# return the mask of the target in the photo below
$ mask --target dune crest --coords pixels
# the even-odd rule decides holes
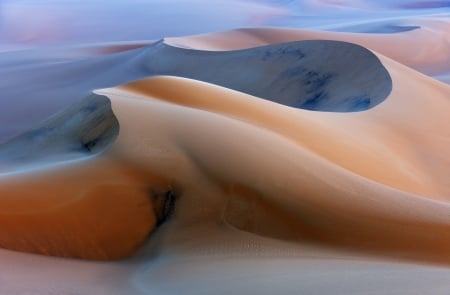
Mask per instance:
[[[2,167],[0,182],[0,247],[15,250],[55,256],[99,260],[121,259],[128,256],[143,244],[153,230],[166,219],[175,197],[175,192],[166,181],[147,173],[145,177],[135,169],[131,169],[121,165],[120,160],[106,158],[101,155],[115,142],[119,132],[119,123],[112,111],[109,99],[104,96],[93,94],[70,107],[54,115],[37,128],[25,133],[6,144],[0,146],[0,160]]]
[[[337,114],[299,110],[264,101],[238,92],[233,92],[222,88],[185,79],[172,77],[158,77],[138,81],[127,84],[114,91],[127,97],[150,97],[192,108],[215,113],[269,130],[283,136],[333,163],[369,179],[398,189],[436,199],[447,200],[448,189],[445,181],[435,183],[428,175],[439,177],[441,170],[434,167],[427,167],[426,163],[419,162],[416,153],[429,148],[423,142],[427,136],[422,133],[412,149],[412,141],[417,140],[413,135],[398,139],[396,145],[391,144],[392,132],[410,122],[414,118],[419,118],[425,109],[417,107],[424,102],[420,95],[401,96],[394,93],[388,100],[372,110],[360,113]],[[397,114],[387,112],[394,105],[403,105],[410,112],[399,118]],[[433,125],[434,129],[439,128],[437,122],[445,123],[446,117],[443,109]],[[440,144],[434,143],[434,149],[442,147],[446,141],[440,135],[434,138]],[[441,95],[441,108],[449,108],[445,95]],[[443,160],[437,150],[429,156],[437,158]],[[435,112],[438,107],[433,105],[428,111]],[[109,90],[99,92],[109,96]]]
[[[10,95],[4,97],[5,108],[0,109],[0,122],[5,127],[0,132],[0,142],[4,142],[12,137],[31,129],[50,115],[81,99],[96,89],[111,87],[155,75],[174,75],[176,72],[162,71],[151,67],[152,61],[159,58],[152,57],[152,52],[158,55],[166,47],[179,46],[203,51],[207,50],[224,51],[250,48],[278,43],[293,42],[304,40],[331,40],[354,43],[372,50],[410,67],[444,81],[448,81],[449,69],[447,33],[448,21],[442,19],[421,21],[424,25],[420,29],[399,34],[355,34],[295,29],[270,28],[244,29],[204,35],[179,38],[164,38],[165,45],[160,43],[118,53],[95,56],[55,63],[48,56],[74,54],[70,53],[55,53],[50,50],[30,53],[26,51],[8,53],[0,62],[2,66],[0,73],[8,77],[8,83],[2,86],[2,91]],[[349,66],[362,76],[357,78],[359,82],[366,80],[369,71],[349,61]],[[380,83],[381,91],[375,91],[378,100],[382,102],[384,94],[388,94],[386,83]],[[168,66],[174,68],[172,61],[180,56],[171,56],[164,61],[166,71]],[[382,74],[383,70],[371,62],[367,64],[364,61],[363,65],[374,65]],[[359,54],[365,55],[365,49],[358,50]],[[172,50],[176,53],[187,52],[184,50]],[[361,94],[361,89],[350,91]],[[427,46],[428,41],[436,46]],[[50,93],[41,89],[51,89]],[[418,40],[427,40],[427,42],[418,42]],[[21,87],[24,83],[29,87]],[[220,74],[215,74],[217,79]],[[30,72],[30,68],[36,69]]]
[[[438,177],[449,167],[442,153],[432,152],[425,162],[417,161],[423,150],[445,148],[446,129],[439,122],[447,121],[448,89],[443,84],[435,93],[438,104],[425,108],[426,103],[415,88],[403,96],[395,87],[389,98],[375,109],[359,113],[320,113],[294,109],[259,100],[250,96],[200,82],[174,77],[160,77],[134,82],[119,88],[98,91],[112,99],[112,105],[124,131],[110,152],[135,167],[151,167],[166,177],[173,177],[184,192],[177,206],[172,224],[226,222],[244,230],[272,237],[305,241],[319,241],[323,243],[374,251],[385,255],[443,262],[442,255],[450,248],[450,237],[446,233],[449,223],[446,213],[448,209],[448,180]],[[436,107],[443,110],[432,124],[437,132],[433,138],[419,132],[405,137],[391,145],[392,137],[388,131],[406,127],[410,122],[409,116],[428,116]],[[423,77],[411,71],[408,80],[396,75],[396,69],[404,67],[385,59],[394,74],[394,84],[414,80],[420,81]],[[392,105],[405,105],[405,114],[391,113]],[[427,161],[444,161],[442,165],[427,165]],[[129,142],[141,143],[129,149]]]
[[[113,259],[130,256],[173,211],[172,225],[205,224],[230,224],[238,228],[265,236],[298,241],[304,240],[409,258],[434,261],[450,248],[449,221],[446,215],[450,187],[445,176],[450,172],[445,153],[448,147],[449,88],[383,56],[351,44],[331,41],[303,41],[229,52],[212,52],[175,48],[160,42],[138,51],[146,72],[155,75],[164,73],[200,79],[233,89],[179,77],[156,77],[102,90],[44,122],[43,126],[21,136],[2,147],[3,161],[12,165],[60,163],[60,159],[73,157],[73,162],[41,169],[24,173],[16,178],[3,177],[3,206],[15,210],[0,215],[4,219],[5,231],[1,244],[5,248],[59,256],[93,259]],[[335,83],[318,79],[325,70],[321,69],[316,76],[308,77],[306,68],[321,63],[337,77],[346,69],[349,76]],[[308,97],[308,84],[316,91],[328,93],[326,98],[303,108],[289,100]],[[373,98],[360,109],[348,91],[359,91]],[[110,198],[116,200],[98,213],[82,211],[89,207],[97,208]],[[349,50],[364,61],[353,66],[345,53]],[[265,87],[272,102],[256,96]],[[424,92],[433,94],[433,104],[429,104],[422,96]],[[296,69],[300,75],[292,77],[282,73]],[[108,226],[96,226],[101,219],[108,220]],[[43,134],[45,140],[35,140],[35,133]],[[229,70],[215,71],[222,63]],[[91,229],[83,234],[77,233],[85,226]],[[29,237],[27,228],[39,234]],[[421,125],[412,127],[414,120],[421,120]],[[11,228],[22,228],[26,231],[6,231]],[[20,187],[23,182],[30,182],[27,189]],[[249,65],[238,73],[244,61]],[[127,242],[111,243],[112,238]],[[114,203],[121,208],[116,215]],[[44,190],[52,185],[50,193]]]
[[[10,141],[6,144],[0,145],[0,173],[20,172],[22,170],[37,168],[54,163],[67,162],[76,159],[84,158],[98,154],[107,149],[114,141],[119,132],[119,124],[112,112],[109,100],[105,97],[95,95],[91,95],[68,108],[52,116],[46,120],[38,127],[26,132]]]
[[[161,41],[148,47],[146,51],[145,65],[151,75],[168,75],[189,78],[211,83],[290,106],[303,109],[321,111],[344,112],[351,112],[367,110],[381,103],[391,91],[392,83],[388,73],[375,55],[365,48],[345,42],[318,40],[267,45],[248,49],[231,51],[205,51],[179,48],[170,46]]]
[[[448,44],[450,37],[449,33],[450,24],[448,19],[443,18],[429,19],[418,19],[415,23],[421,25],[420,28],[398,34],[369,34],[338,32],[287,28],[246,28],[217,33],[181,37],[177,38],[166,38],[165,42],[171,45],[186,48],[218,51],[242,49],[277,43],[305,40],[335,40],[353,43],[380,53],[405,65],[427,74],[434,75],[450,71],[450,63]]]
[[[0,0],[0,295],[44,294],[49,295],[209,295],[214,294],[279,295],[298,294],[339,295],[386,294],[449,295],[450,286],[450,55],[450,0],[180,0],[166,1],[120,0],[107,2],[47,0],[38,1]]]

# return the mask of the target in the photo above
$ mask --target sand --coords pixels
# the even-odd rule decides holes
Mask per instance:
[[[388,34],[363,34],[275,28],[244,29],[205,35],[177,38],[120,46],[94,47],[73,58],[74,49],[59,51],[64,60],[53,64],[48,54],[22,65],[18,62],[25,53],[9,53],[3,72],[11,70],[9,83],[1,89],[11,97],[0,122],[20,121],[10,112],[24,100],[19,94],[33,95],[26,108],[33,110],[22,124],[4,132],[0,153],[0,247],[0,294],[275,294],[447,294],[450,289],[449,277],[450,225],[450,183],[447,176],[450,172],[450,86],[431,77],[435,75],[446,76],[448,51],[444,20],[422,22],[420,28]],[[417,39],[433,42],[434,48],[416,43]]]

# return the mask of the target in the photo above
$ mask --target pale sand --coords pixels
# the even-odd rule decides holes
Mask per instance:
[[[7,208],[18,208],[20,213],[52,212],[73,206],[72,202],[56,205],[53,198],[47,200],[52,206],[48,208],[39,196],[42,192],[51,196],[58,195],[45,189],[47,179],[56,179],[56,183],[62,183],[67,194],[79,202],[92,199],[81,197],[88,192],[104,200],[110,198],[105,192],[112,193],[121,182],[125,182],[124,192],[128,190],[149,208],[149,189],[163,190],[165,186],[181,187],[183,196],[199,194],[212,199],[212,205],[205,200],[200,210],[178,208],[178,216],[185,214],[194,220],[202,220],[197,214],[207,209],[211,218],[226,220],[260,234],[290,239],[306,238],[324,240],[339,244],[402,249],[414,240],[414,247],[408,247],[412,256],[440,259],[440,251],[446,251],[450,245],[446,234],[441,234],[447,227],[446,204],[432,200],[446,200],[449,188],[446,176],[449,170],[444,151],[448,149],[447,113],[449,109],[448,87],[442,84],[426,92],[434,94],[434,104],[426,104],[415,87],[401,87],[401,79],[395,76],[395,70],[410,74],[408,81],[424,79],[429,83],[437,83],[386,59],[394,80],[394,91],[385,103],[366,112],[341,114],[304,111],[290,108],[205,83],[179,78],[164,77],[134,82],[116,90],[98,91],[112,98],[112,105],[121,127],[118,139],[106,154],[97,160],[91,160],[79,167],[89,173],[84,177],[76,176],[76,166],[54,168],[54,175],[36,177],[33,172],[25,172],[6,182],[1,188],[12,197],[2,199]],[[31,251],[58,255],[90,258],[90,254],[83,253],[90,246],[80,245],[81,254],[73,253],[49,237],[43,240],[60,246],[52,250],[38,241]],[[121,257],[142,241],[154,226],[155,220],[145,223],[139,234],[140,238],[119,254],[101,256],[92,248],[92,257],[98,259]],[[14,245],[24,237],[5,233],[4,247],[23,249]],[[413,118],[429,117],[432,112],[434,121],[424,121],[418,129],[407,129]],[[23,196],[30,193],[26,202],[37,201],[39,206],[30,212],[23,212]],[[97,189],[100,179],[111,179],[104,188]],[[397,89],[409,89],[408,94],[396,94]],[[83,241],[82,235],[71,233],[73,239]],[[24,181],[30,184],[25,189],[16,188]],[[46,228],[48,222],[42,227],[50,236],[54,229]],[[94,176],[92,185],[83,180]],[[403,231],[405,226],[421,230]],[[33,182],[22,179],[29,175],[33,177]],[[22,220],[9,211],[7,216]],[[420,130],[435,130],[431,135]],[[67,180],[78,179],[73,186]],[[34,225],[34,219],[22,219]],[[98,249],[109,249],[106,243]],[[391,112],[401,107],[402,113]],[[184,197],[179,201],[192,203]],[[95,163],[104,158],[105,164]],[[425,83],[414,83],[423,88]],[[228,208],[223,217],[224,205]],[[155,177],[165,181],[155,182]],[[62,189],[55,185],[55,192]],[[443,241],[436,245],[436,238]],[[129,236],[129,242],[137,239]],[[31,189],[31,183],[37,184]]]
[[[14,52],[2,55],[0,74],[7,83],[0,84],[0,90],[4,95],[4,108],[0,108],[0,124],[5,127],[0,130],[0,142],[4,142],[15,135],[33,128],[51,114],[88,95],[95,89],[111,87],[153,75],[176,75],[172,67],[172,72],[163,72],[152,67],[157,59],[151,57],[153,45],[149,46],[116,54],[93,56],[85,59],[72,53],[75,49],[65,51],[43,50],[34,52]],[[350,37],[352,42],[356,42],[385,54],[391,53],[392,58],[416,69],[427,68],[437,77],[445,81],[450,70],[446,48],[448,48],[448,30],[436,26],[427,29],[431,32],[428,36],[417,35],[420,30],[416,30],[397,34],[357,34],[325,33],[310,31],[287,29],[266,29],[246,30],[219,34],[185,39],[184,43],[198,49],[221,49],[246,48],[275,42],[301,40],[305,37],[314,39],[316,34],[326,34],[325,38],[345,41]],[[202,41],[204,45],[193,43],[194,39]],[[190,67],[191,75],[195,72],[195,67]],[[268,35],[260,39],[257,34]],[[166,60],[165,69],[171,64]],[[351,67],[360,65],[357,63],[351,63]],[[415,63],[415,59],[420,59],[420,63]],[[225,72],[222,67],[218,73]],[[448,69],[439,69],[442,65]],[[168,61],[175,59],[172,55]],[[196,56],[202,55],[197,51]],[[236,81],[237,75],[233,75]],[[196,76],[202,74],[197,72]],[[166,40],[170,43],[171,39]]]
[[[446,235],[448,205],[434,200],[446,201],[449,194],[448,181],[445,177],[450,169],[444,151],[449,149],[447,124],[450,105],[446,95],[449,91],[448,86],[442,85],[426,93],[434,94],[435,104],[431,105],[424,102],[417,89],[401,87],[402,78],[395,76],[395,69],[410,74],[408,81],[424,78],[400,65],[386,60],[393,74],[394,84],[410,91],[407,95],[394,91],[385,103],[366,112],[347,114],[312,112],[288,108],[215,86],[180,78],[163,77],[131,83],[118,90],[98,91],[112,98],[113,107],[123,131],[109,153],[130,163],[172,179],[183,188],[183,195],[189,195],[189,186],[201,191],[213,185],[215,191],[200,193],[211,198],[231,199],[224,217],[220,213],[224,208],[217,208],[215,218],[229,218],[228,222],[237,223],[245,229],[270,236],[299,239],[306,238],[330,240],[339,243],[353,243],[376,247],[422,252],[439,260],[450,245],[450,236]],[[413,118],[429,117],[433,113],[433,121],[425,121],[416,131],[407,128]],[[194,209],[181,209],[177,216],[194,214]],[[402,105],[402,114],[392,111]],[[423,133],[423,129],[436,131],[432,134]],[[154,101],[154,97],[172,104]],[[133,96],[146,99],[133,100]],[[209,210],[213,210],[214,205],[208,205]],[[194,181],[189,179],[198,174]]]
[[[336,40],[354,43],[373,50],[412,68],[433,75],[450,71],[450,57],[449,53],[450,35],[450,20],[442,18],[443,19],[420,19],[416,23],[422,26],[418,29],[396,34],[373,34],[351,33],[318,31],[298,29],[276,28],[258,28],[240,29],[226,32],[175,38],[164,38],[168,44],[182,47],[209,50],[223,50],[240,49],[276,43],[303,40]]]
[[[220,283],[221,291],[245,294],[264,294],[302,292],[315,292],[319,294],[376,294],[381,285],[385,294],[409,293],[414,294],[446,294],[448,287],[448,269],[385,262],[397,259],[448,264],[450,245],[448,206],[450,162],[446,155],[450,147],[449,137],[450,88],[377,53],[393,79],[393,91],[385,101],[370,110],[358,113],[323,113],[294,109],[206,83],[176,77],[158,77],[134,82],[120,87],[96,91],[109,97],[120,125],[119,136],[109,150],[97,158],[58,166],[36,173],[31,171],[2,177],[1,195],[10,197],[0,199],[2,223],[0,242],[4,247],[53,255],[98,259],[120,258],[133,253],[154,228],[158,218],[149,196],[170,190],[177,192],[175,212],[170,221],[154,233],[148,242],[132,259],[105,267],[95,264],[100,276],[79,288],[93,294],[118,294],[117,288],[128,294],[211,294]],[[1,275],[7,283],[0,285],[0,291],[19,294],[38,287],[45,294],[73,288],[83,282],[78,273],[95,266],[47,258],[41,264],[66,269],[61,282],[47,288],[36,282],[24,287],[5,272]],[[216,40],[208,40],[202,47],[226,49]],[[28,256],[1,251],[7,257],[14,256],[24,262]],[[249,43],[234,36],[235,43],[245,48]],[[81,268],[79,272],[69,273],[65,264]],[[111,282],[107,275],[124,278],[122,283]],[[279,33],[271,36],[287,39],[292,35]],[[94,287],[109,282],[105,290]],[[19,266],[12,273],[24,272]],[[26,228],[21,236],[17,230]]]

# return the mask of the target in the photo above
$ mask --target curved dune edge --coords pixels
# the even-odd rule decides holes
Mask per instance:
[[[62,163],[91,157],[102,153],[114,142],[119,132],[119,125],[112,111],[109,99],[103,96],[91,95],[53,115],[38,126],[20,135],[4,144],[0,145],[0,175],[6,175],[12,173],[20,173],[24,171],[41,168],[54,163]]]
[[[160,223],[164,222],[178,193],[169,181],[148,172],[144,174],[137,169],[132,169],[118,160],[102,156],[87,160],[77,161],[69,164],[56,166],[0,179],[1,208],[0,213],[0,247],[12,250],[54,256],[95,260],[113,260],[128,257],[140,247]]]
[[[179,198],[171,224],[180,226],[188,224],[230,224],[244,230],[271,237],[301,241],[313,241],[371,251],[385,255],[448,263],[445,257],[450,248],[448,209],[449,184],[446,177],[450,165],[445,156],[449,147],[448,138],[449,88],[379,55],[392,76],[394,88],[386,101],[367,112],[342,114],[311,112],[293,109],[209,84],[180,78],[160,77],[135,82],[116,88],[97,91],[111,98],[113,110],[122,128],[118,138],[107,151],[92,159],[46,169],[38,174],[31,171],[20,176],[1,178],[1,195],[12,197],[1,199],[0,207],[12,209],[0,214],[4,230],[0,230],[0,244],[5,248],[57,256],[109,260],[129,256],[141,245],[164,215],[159,212],[167,205],[160,198],[176,188],[184,193]],[[433,105],[423,98],[423,92],[433,96]],[[169,227],[165,232],[169,236],[175,227]]]
[[[25,176],[17,176],[13,179],[1,179],[2,209],[0,213],[0,246],[7,249],[55,256],[76,258],[106,260],[126,257],[144,241],[157,222],[153,212],[153,207],[146,190],[120,168],[93,159],[90,163],[76,164],[53,170],[36,172]]]
[[[346,42],[325,40],[304,40],[302,41],[272,44],[247,49],[224,51],[210,51],[187,49],[171,46],[161,41],[146,48],[143,64],[147,70],[149,76],[165,75],[183,77],[214,84],[289,106],[307,110],[333,112],[355,112],[368,110],[383,102],[392,89],[392,82],[389,74],[380,61],[371,51],[363,47]]]
[[[0,146],[1,175],[0,180],[0,247],[19,251],[63,257],[102,260],[120,259],[128,256],[143,244],[153,230],[166,219],[176,195],[175,188],[171,187],[167,181],[147,173],[145,177],[135,169],[120,165],[120,160],[104,158],[103,154],[115,141],[119,133],[119,124],[111,109],[110,100],[104,96],[92,94],[79,102],[45,120],[41,125]]]
[[[5,94],[10,93],[14,100],[5,98],[11,105],[11,109],[0,111],[0,121],[5,127],[0,134],[0,141],[4,142],[16,135],[32,128],[51,114],[86,95],[95,89],[111,87],[153,75],[170,75],[170,73],[157,73],[149,71],[149,50],[154,44],[149,47],[67,63],[48,63],[40,64],[38,59],[30,58],[30,52],[25,52],[5,57],[6,61],[2,61],[3,73],[11,83],[2,86]],[[420,31],[419,35],[408,32],[389,37],[385,35],[349,34],[330,32],[322,32],[292,29],[255,29],[255,34],[249,29],[227,32],[195,37],[199,44],[190,43],[196,41],[191,37],[186,37],[185,42],[189,41],[192,48],[211,50],[227,50],[260,46],[280,42],[322,39],[334,40],[355,43],[380,53],[406,65],[439,78],[450,71],[450,62],[445,35],[447,22],[441,21],[437,22],[416,31]],[[27,61],[27,67],[17,66],[17,59]],[[165,42],[171,44],[171,38],[166,38]],[[54,55],[45,51],[42,54]],[[42,89],[51,89],[51,91],[42,91]],[[40,75],[36,73],[46,73],[46,75]],[[24,83],[29,87],[21,87]],[[18,106],[28,105],[28,108]],[[432,43],[436,46],[427,46]],[[44,109],[41,104],[46,104]],[[34,97],[31,101],[28,97]]]
[[[433,106],[428,110],[416,107],[421,104],[422,97],[418,95],[409,96],[394,94],[386,102],[369,112],[360,114],[340,114],[312,112],[286,107],[206,83],[175,77],[156,77],[137,81],[122,86],[112,92],[105,90],[98,91],[104,95],[115,94],[130,97],[145,98],[149,97],[188,107],[218,114],[269,130],[294,142],[300,146],[327,160],[356,174],[379,183],[407,192],[438,200],[448,200],[449,192],[446,180],[435,181],[448,166],[425,165],[431,160],[438,161],[445,157],[441,152],[447,144],[445,140],[447,131],[437,132],[432,147],[427,146],[427,135],[420,132],[415,136],[397,135],[397,130],[406,129],[412,120],[427,117],[426,111],[435,112],[437,107]],[[444,123],[447,119],[443,110],[440,118],[435,116],[436,122],[427,127],[435,129],[440,128],[439,122]],[[441,107],[448,109],[449,105],[444,96],[436,90],[436,102],[441,95]],[[400,118],[396,112],[389,112],[393,108],[398,108],[404,103],[405,115]],[[430,151],[430,158],[418,161],[422,151]],[[394,136],[398,137],[392,145]]]
[[[107,260],[126,257],[134,253],[154,229],[158,221],[155,205],[164,207],[164,202],[156,202],[151,196],[160,196],[171,187],[181,188],[183,194],[173,221],[179,224],[194,222],[225,222],[244,230],[275,238],[319,241],[326,244],[373,250],[389,255],[405,256],[410,258],[442,261],[442,253],[450,249],[447,214],[448,204],[432,200],[446,200],[447,181],[428,177],[430,175],[446,175],[447,164],[428,166],[416,160],[418,153],[431,152],[424,163],[446,161],[436,148],[445,149],[446,130],[443,123],[448,106],[445,87],[435,88],[435,105],[425,104],[417,89],[410,87],[410,93],[396,92],[403,81],[396,73],[409,73],[408,81],[416,80],[419,89],[434,82],[385,59],[394,79],[393,94],[382,104],[368,112],[343,114],[312,112],[291,108],[206,83],[175,77],[160,77],[141,80],[116,88],[97,91],[111,99],[113,110],[122,129],[111,148],[96,158],[46,170],[37,174],[29,172],[15,178],[5,177],[2,182],[2,206],[9,209],[0,214],[4,228],[0,241],[3,248],[57,256]],[[405,130],[412,117],[428,116],[432,110],[435,121],[422,120],[424,131],[434,127],[434,136],[428,137],[418,129],[417,133],[404,137],[393,146],[387,144],[393,139],[388,131]],[[403,116],[391,110],[403,106]],[[105,226],[97,227],[100,219]],[[442,111],[442,118],[435,112]]]
[[[277,43],[305,40],[334,40],[354,43],[382,54],[398,62],[422,72],[429,74],[438,74],[449,70],[450,58],[448,52],[448,33],[450,24],[447,19],[428,20],[422,18],[419,22],[421,28],[399,34],[369,34],[334,32],[287,28],[248,28],[208,34],[163,39],[167,44],[184,48],[218,51],[242,49]],[[432,43],[436,46],[428,46]]]
[[[185,192],[174,217],[176,223],[224,221],[245,230],[276,238],[319,241],[329,244],[376,251],[389,255],[445,262],[444,255],[450,248],[448,203],[436,200],[448,200],[448,182],[443,177],[435,179],[428,175],[445,175],[449,165],[427,166],[428,162],[446,161],[439,149],[446,149],[447,131],[440,120],[447,120],[447,88],[439,88],[433,92],[439,105],[427,106],[415,88],[405,95],[394,92],[386,102],[370,111],[356,114],[320,114],[292,109],[257,100],[246,95],[203,83],[174,77],[162,77],[135,82],[118,88],[98,91],[111,98],[114,110],[124,131],[110,151],[111,155],[122,158],[128,163],[144,169],[149,166],[164,177],[171,177]],[[266,104],[275,112],[287,117],[295,115],[308,128],[317,130],[301,141],[291,134],[283,134],[283,120],[273,117],[269,128],[262,123],[269,118],[263,109]],[[436,131],[435,136],[423,134],[420,127],[416,133],[395,141],[395,145],[388,145],[392,138],[388,131],[409,130],[410,116],[429,116],[432,110],[436,121],[429,122]],[[357,174],[350,173],[323,159],[325,155],[337,161],[346,155],[353,146],[351,163],[358,163],[357,156],[377,155],[370,164],[365,158]],[[410,79],[395,76],[399,85],[417,80],[419,88],[435,83],[430,79],[423,80],[422,76],[386,60],[392,72],[407,70]],[[322,150],[320,155],[310,146],[310,142],[319,142],[329,150]],[[393,105],[404,106],[402,115],[392,111]],[[430,152],[429,158],[422,162],[417,158],[426,151]],[[341,130],[337,142],[331,142],[332,136],[337,129]],[[371,149],[368,153],[363,143],[370,140]],[[342,130],[349,132],[352,140],[342,140],[346,135]],[[322,133],[328,144],[319,141]],[[393,181],[393,185],[379,185],[388,181]],[[380,124],[384,127],[379,130],[374,128]],[[338,140],[348,143],[341,146]],[[432,126],[423,126],[426,131]],[[222,99],[212,101],[214,97]]]

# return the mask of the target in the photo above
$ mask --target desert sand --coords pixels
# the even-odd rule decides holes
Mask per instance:
[[[0,90],[9,97],[0,111],[0,123],[11,127],[0,130],[0,173],[0,294],[399,294],[449,294],[450,213],[450,86],[444,82],[450,71],[448,21],[444,18],[417,18],[416,27],[389,33],[332,32],[315,29],[271,28],[251,28],[175,38],[41,50],[33,57],[26,51],[4,53],[0,73],[9,78]],[[312,7],[324,5],[321,1],[304,1]]]

